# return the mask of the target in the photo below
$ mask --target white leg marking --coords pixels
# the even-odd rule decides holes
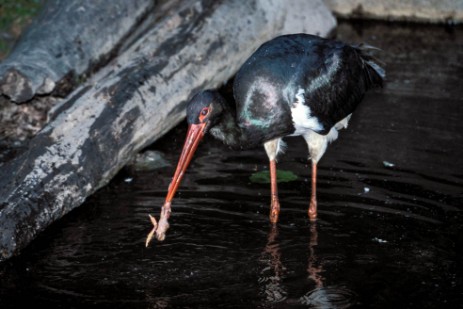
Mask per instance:
[[[321,158],[325,152],[328,144],[328,140],[327,136],[321,135],[312,131],[310,131],[303,135],[303,136],[308,146],[309,154],[309,159],[313,161],[311,162],[317,163]]]
[[[275,139],[274,139],[264,143],[264,147],[268,156],[270,161],[275,160],[276,160],[277,155],[281,152],[283,152],[286,146],[286,145],[282,140],[281,138],[277,138]]]
[[[334,141],[338,138],[338,130],[343,128],[347,128],[347,126],[352,114],[350,114],[345,118],[340,121],[333,127],[331,129],[327,135],[321,135],[313,131],[306,132],[303,136],[307,143],[309,150],[309,157],[314,163],[318,163],[318,162],[326,151],[328,144]]]

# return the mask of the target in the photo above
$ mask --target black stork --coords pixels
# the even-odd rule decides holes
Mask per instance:
[[[182,152],[162,209],[159,223],[150,215],[151,222],[154,226],[146,241],[147,246],[155,234],[158,240],[162,241],[169,226],[168,219],[171,213],[171,202],[198,145],[207,131],[231,147],[239,149],[250,148],[263,145],[270,160],[271,190],[270,222],[277,223],[280,207],[277,190],[276,163],[277,156],[285,146],[282,140],[285,136],[301,136],[307,141],[309,157],[312,163],[312,188],[308,215],[311,220],[315,220],[317,216],[316,182],[317,178],[317,164],[324,153],[328,144],[338,138],[338,130],[346,127],[352,114],[368,89],[382,85],[385,74],[379,63],[371,54],[374,47],[367,45],[350,45],[339,41],[306,34],[291,34],[277,37],[261,45],[242,66],[236,75],[233,86],[234,104],[228,103],[217,91],[207,90],[196,94],[187,104],[187,119],[189,126]]]

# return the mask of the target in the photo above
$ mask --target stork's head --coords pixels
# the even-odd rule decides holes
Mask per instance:
[[[207,90],[198,93],[188,102],[187,107],[187,121],[190,128],[195,127],[201,128],[203,135],[213,126],[218,122],[222,113],[223,109],[225,103],[223,97],[216,91]]]
[[[219,122],[224,106],[225,102],[223,98],[218,92],[208,90],[197,93],[188,103],[187,106],[187,114],[188,130],[181,155],[173,178],[168,190],[166,202],[170,202],[173,198],[183,176],[200,142],[208,130]]]

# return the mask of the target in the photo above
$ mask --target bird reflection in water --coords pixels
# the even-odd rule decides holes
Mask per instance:
[[[308,305],[312,308],[348,308],[356,303],[356,294],[347,288],[342,286],[331,285],[327,286],[324,282],[325,278],[321,275],[323,271],[323,263],[317,255],[315,248],[318,244],[318,231],[316,222],[311,222],[310,229],[310,236],[308,246],[308,251],[307,272],[310,283],[310,290],[303,296],[296,299],[289,296],[284,284],[286,269],[282,262],[282,254],[278,239],[278,225],[272,225],[268,234],[268,239],[260,260],[265,266],[262,270],[259,282],[262,286],[262,294],[267,302],[273,303],[282,302],[289,304],[299,304]]]
[[[262,253],[261,262],[267,266],[262,269],[259,283],[263,285],[263,294],[268,302],[280,302],[286,300],[288,295],[282,282],[283,281],[286,269],[281,260],[281,251],[278,239],[278,225],[272,225],[269,231],[267,243]],[[317,226],[314,221],[310,226],[309,255],[307,270],[308,274],[308,278],[314,282],[317,289],[323,287],[323,283],[321,274],[322,270],[321,263],[318,262],[314,247],[318,244],[318,239]]]

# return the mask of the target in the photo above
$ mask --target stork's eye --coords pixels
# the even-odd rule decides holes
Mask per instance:
[[[201,114],[202,116],[206,116],[209,112],[209,110],[206,106],[206,108],[204,108],[201,110]]]
[[[201,122],[205,122],[204,121],[206,117],[209,113],[209,111],[210,111],[208,107],[203,108],[200,112],[199,119]]]

